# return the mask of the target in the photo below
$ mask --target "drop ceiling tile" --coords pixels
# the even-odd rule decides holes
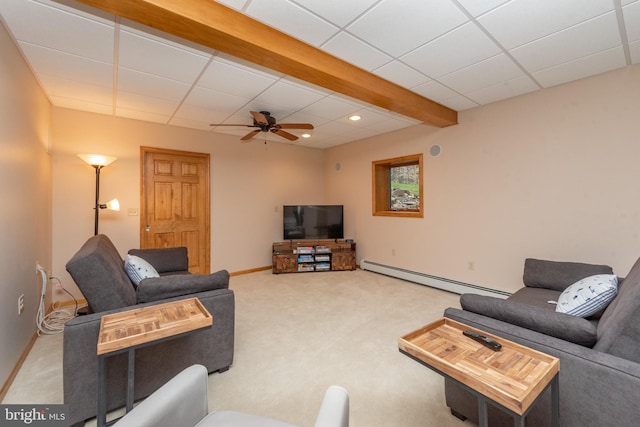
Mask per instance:
[[[300,113],[304,114],[308,114],[330,120],[334,120],[347,117],[351,114],[363,108],[357,104],[348,102],[334,96],[328,96],[300,110]]]
[[[90,101],[81,100],[59,96],[49,96],[53,105],[58,107],[90,112],[107,115],[112,115],[113,111],[112,106]]]
[[[191,86],[182,82],[121,67],[118,70],[118,90],[165,99],[174,100],[182,100],[188,92]]]
[[[591,0],[586,2],[582,0],[514,0],[506,3],[477,19],[496,39],[505,49],[512,49],[537,39],[562,30],[599,15],[613,10],[613,2],[609,0]]]
[[[477,91],[467,93],[466,96],[479,104],[487,104],[501,100],[518,96],[541,88],[527,76],[521,76],[521,77],[511,80],[506,81],[487,87],[481,89]]]
[[[624,52],[621,46],[614,48],[572,61],[534,73],[532,74],[536,80],[545,87],[549,87],[612,70],[626,66]]]
[[[348,27],[347,30],[360,38],[396,58],[454,28],[467,21],[467,17],[451,2],[439,0],[408,0],[401,2],[390,0],[383,0]]]
[[[339,31],[339,28],[329,23],[297,5],[285,0],[252,0],[245,12],[245,13],[253,18],[307,43],[314,46],[319,46]]]
[[[345,135],[349,140],[353,140],[354,141],[362,139],[369,138],[378,134],[377,132],[371,129],[365,128],[360,128],[358,129],[353,131]]]
[[[437,78],[496,55],[503,51],[474,24],[468,23],[436,39],[401,57],[402,60],[416,69],[432,78]]]
[[[307,9],[339,27],[343,27],[352,21],[378,1],[379,0],[351,0],[347,1],[343,0],[293,0],[293,2],[299,4]]]
[[[216,111],[227,112],[229,116],[248,103],[251,99],[228,94],[197,86],[192,90],[184,101],[184,103]]]
[[[511,0],[485,0],[481,1],[475,0],[457,0],[472,16],[477,17]]]
[[[264,103],[276,106],[285,105],[287,110],[296,110],[301,109],[325,97],[325,94],[304,87],[295,83],[280,80],[254,99],[258,103]]]
[[[142,95],[118,90],[116,106],[116,112],[121,109],[132,110],[170,117],[178,107],[179,102]]]
[[[317,132],[325,134],[332,136],[338,136],[345,135],[349,134],[358,129],[358,126],[351,123],[346,120],[343,121],[339,120],[335,120],[317,127]]]
[[[640,0],[623,8],[624,21],[628,39],[629,42],[634,42],[640,40]]]
[[[173,116],[168,122],[169,125],[178,126],[192,129],[196,129],[206,131],[210,131],[212,130],[208,123],[193,120],[186,118],[180,118]]]
[[[98,17],[91,17],[79,11],[69,12],[73,9],[63,7],[54,2],[41,3],[30,1],[9,1],[3,0],[0,6],[0,13],[9,24],[12,33],[17,40],[70,53],[99,61],[113,63],[114,24]],[[82,37],[77,36],[82,33]]]
[[[216,111],[209,109],[187,104],[182,104],[176,111],[172,119],[172,122],[179,119],[182,122],[190,121],[192,122],[206,125],[208,129],[213,129],[209,125],[212,123],[221,123],[228,119],[230,115],[226,112],[222,111]]]
[[[364,127],[376,133],[385,133],[409,127],[413,125],[401,120],[395,119],[390,119],[382,120],[369,123]]]
[[[491,86],[506,80],[511,80],[521,76],[524,73],[513,63],[511,59],[504,54],[500,54],[471,66],[450,74],[438,79],[441,83],[462,94],[478,90],[486,87]]]
[[[368,71],[379,67],[392,60],[391,57],[345,32],[341,32],[321,46],[322,50],[327,52],[349,63]]]
[[[356,127],[360,127],[371,128],[376,126],[376,124],[394,119],[393,114],[381,109],[365,108],[358,111],[357,113],[361,116],[361,120],[353,122],[349,121],[346,117],[341,119],[347,123],[355,125]]]
[[[324,149],[332,147],[343,144],[349,142],[351,142],[348,138],[344,137],[331,137],[329,138],[325,138],[316,143],[314,140],[314,144],[313,148]]]
[[[127,118],[145,121],[149,122],[153,122],[166,124],[171,116],[132,109],[122,108],[124,107],[118,107],[116,110],[116,116]]]
[[[113,88],[65,79],[60,77],[41,73],[38,77],[43,86],[47,95],[51,97],[59,97],[73,99],[80,101],[94,103],[104,105],[112,105],[113,101]]]
[[[209,56],[202,54],[196,54],[191,50],[178,48],[167,43],[162,42],[127,31],[120,31],[119,66],[188,83],[193,82],[200,74],[208,62]]]
[[[567,29],[563,30],[510,51],[514,58],[530,72],[534,72],[570,61],[621,45],[615,12],[611,12]]]
[[[113,65],[97,61],[44,47],[23,42],[19,42],[20,47],[27,58],[31,66],[36,73],[45,72],[50,75],[59,77],[64,79],[101,86],[111,89],[113,86]]]
[[[215,58],[209,65],[201,76],[197,83],[201,87],[247,98],[252,98],[264,91],[278,80],[275,76],[265,74],[259,71],[255,71],[243,65],[237,64],[222,58]]]
[[[459,112],[462,111],[477,107],[480,105],[476,103],[468,98],[461,95],[460,95],[450,98],[441,103],[445,106]]]
[[[425,83],[430,80],[428,77],[399,61],[395,60],[373,70],[373,73],[394,83],[406,88],[410,88],[420,84]]]
[[[280,121],[283,123],[310,123],[316,128],[331,121],[331,119],[326,118],[307,113],[305,110],[300,110],[286,117],[282,117]]]
[[[459,95],[458,93],[451,89],[434,80],[433,80],[423,84],[422,84],[412,88],[412,92],[413,91],[427,98],[440,103],[448,99],[453,98]]]

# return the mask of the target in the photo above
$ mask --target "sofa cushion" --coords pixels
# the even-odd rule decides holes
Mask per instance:
[[[508,301],[512,301],[531,305],[543,309],[551,311],[555,311],[557,301],[562,292],[559,291],[541,288],[526,287],[522,287],[508,297]]]
[[[460,302],[463,309],[525,328],[581,345],[589,347],[596,343],[597,333],[596,328],[592,323],[585,319],[513,301],[473,294],[465,294],[460,297]]]
[[[573,284],[563,291],[558,299],[556,309],[557,312],[583,317],[587,317],[592,315],[605,308],[615,297],[617,293],[617,276],[613,275],[595,275],[580,280]]]
[[[187,272],[189,267],[188,258],[188,251],[186,247],[172,247],[169,248],[132,249],[128,251],[128,254],[140,257],[150,263],[160,275],[167,272],[175,274],[177,272]]]
[[[617,296],[608,306],[602,315],[598,324],[598,341],[594,347],[594,349],[640,363],[640,259],[638,259],[624,280],[619,287]]]
[[[532,287],[537,287],[562,291],[572,284],[583,278],[599,274],[613,274],[613,270],[610,266],[570,262],[560,262],[527,258],[524,265],[523,282],[525,286]]]
[[[66,268],[72,277],[93,311],[98,312],[130,306],[136,304],[136,296],[134,288],[124,269],[124,262],[110,239],[104,235],[97,235],[88,239],[75,255],[66,263]]]
[[[155,268],[148,262],[142,258],[132,255],[126,255],[124,263],[124,267],[127,274],[131,281],[137,286],[140,282],[142,280],[146,278],[159,277],[159,274]]]
[[[157,301],[162,299],[211,290],[228,288],[229,282],[229,273],[225,270],[221,270],[212,274],[174,275],[143,279],[139,284],[136,290],[137,301],[141,303],[153,301]]]

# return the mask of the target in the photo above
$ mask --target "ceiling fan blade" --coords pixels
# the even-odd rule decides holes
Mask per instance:
[[[270,131],[291,141],[294,141],[298,139],[298,137],[292,134],[279,129],[274,128]]]
[[[209,126],[215,127],[220,126],[228,126],[251,127],[255,127],[254,125],[240,124],[210,124]]]
[[[254,130],[249,133],[241,138],[242,141],[247,141],[251,139],[261,132],[261,130]]]
[[[252,111],[250,112],[254,119],[257,123],[262,125],[267,126],[269,125],[269,121],[265,115],[259,112]]]
[[[275,126],[278,127],[282,129],[314,129],[314,125],[307,123],[282,123]]]

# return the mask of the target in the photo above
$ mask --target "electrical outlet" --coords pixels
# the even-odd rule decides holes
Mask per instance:
[[[24,309],[24,294],[21,294],[18,299],[18,315],[20,315],[23,313]]]
[[[473,261],[468,261],[468,270],[473,271],[475,270],[475,262]]]

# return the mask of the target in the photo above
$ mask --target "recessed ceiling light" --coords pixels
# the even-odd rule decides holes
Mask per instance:
[[[363,118],[359,115],[356,114],[349,116],[349,120],[354,121],[362,120],[360,119]]]
[[[310,138],[311,136],[311,134],[307,133],[305,133],[301,135],[301,137],[306,138]]]

